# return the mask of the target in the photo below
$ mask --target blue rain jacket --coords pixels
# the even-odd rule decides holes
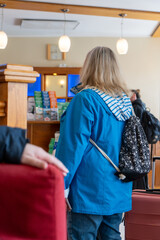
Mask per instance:
[[[112,214],[125,212],[131,210],[132,182],[125,183],[120,180],[114,175],[116,170],[113,167],[102,155],[89,141],[90,137],[94,140],[101,149],[107,153],[107,154],[118,167],[119,155],[121,145],[122,133],[125,125],[125,121],[118,121],[105,103],[92,89],[86,89],[79,93],[73,98],[66,111],[61,117],[60,130],[60,136],[56,151],[56,157],[60,159],[69,170],[69,172],[65,178],[65,189],[70,188],[69,197],[69,201],[72,207],[72,212],[81,213],[103,215],[112,215]]]

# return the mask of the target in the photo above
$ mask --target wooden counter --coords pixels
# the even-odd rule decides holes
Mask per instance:
[[[59,131],[60,125],[60,121],[28,121],[27,124],[27,137],[29,138],[30,142],[31,143],[41,147],[47,151],[48,151],[49,147],[49,143],[51,138],[54,138],[54,135],[56,131]]]

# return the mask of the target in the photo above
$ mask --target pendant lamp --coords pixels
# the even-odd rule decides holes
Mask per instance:
[[[124,38],[123,37],[123,19],[126,15],[127,17],[127,14],[120,14],[118,15],[122,18],[121,21],[121,36],[119,40],[117,42],[116,46],[118,54],[122,55],[127,54],[128,50],[128,43],[126,39]]]
[[[70,38],[65,34],[65,30],[66,20],[65,13],[70,11],[68,10],[70,9],[61,9],[61,10],[64,14],[64,35],[59,38],[59,40],[58,45],[61,52],[68,52],[70,48],[71,44]]]
[[[2,8],[1,20],[1,24],[0,39],[0,49],[5,49],[7,45],[8,41],[8,39],[7,35],[3,30],[3,8],[7,5],[5,4],[0,4],[1,9]]]

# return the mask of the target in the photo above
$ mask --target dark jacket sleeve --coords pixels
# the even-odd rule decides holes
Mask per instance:
[[[138,105],[133,105],[134,111],[137,117],[138,116],[140,120],[141,122],[142,120],[143,111],[144,111],[142,107]]]
[[[25,130],[18,128],[12,128],[5,126],[0,126],[0,162],[13,163],[20,163],[21,156],[24,148],[26,144],[28,141],[25,137]]]
[[[139,97],[138,99],[137,99],[134,101],[132,103],[134,110],[136,116],[139,117],[139,118],[142,124],[142,121],[143,113],[145,109],[145,105]]]

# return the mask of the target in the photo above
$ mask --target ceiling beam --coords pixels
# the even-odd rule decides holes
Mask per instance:
[[[61,9],[69,9],[69,13],[72,14],[90,15],[95,16],[115,17],[119,17],[119,14],[124,13],[128,14],[125,18],[137,19],[146,20],[151,20],[160,21],[160,13],[158,12],[143,11],[135,10],[122,9],[112,8],[99,7],[83,6],[77,5],[59,4],[53,3],[39,2],[35,2],[31,1],[31,2],[26,1],[10,0],[0,0],[0,3],[5,4],[7,4],[5,8],[12,9],[31,10],[35,11],[39,11],[54,12],[61,13]]]
[[[154,38],[159,38],[160,36],[160,22],[154,31],[151,36]]]

